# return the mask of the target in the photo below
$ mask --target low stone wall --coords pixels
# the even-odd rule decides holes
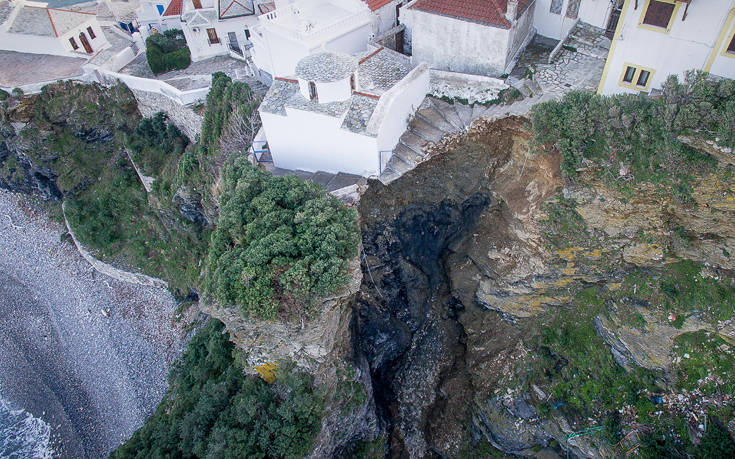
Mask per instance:
[[[138,103],[138,108],[143,116],[149,117],[160,111],[165,112],[173,123],[187,135],[192,142],[201,134],[201,127],[203,120],[203,116],[197,115],[189,106],[181,105],[169,98],[163,95],[151,92],[134,89],[131,89]]]
[[[446,97],[450,99],[461,99],[465,100],[470,104],[477,102],[480,103],[489,102],[497,99],[500,92],[509,86],[501,79],[486,76],[469,74],[431,69],[430,87],[431,95],[437,98]]]
[[[162,280],[138,273],[133,273],[121,270],[99,260],[92,256],[81,244],[77,239],[72,230],[65,213],[65,202],[62,202],[62,210],[66,227],[77,249],[82,257],[97,271],[107,276],[120,281],[149,287],[160,288],[168,288],[168,284]]]

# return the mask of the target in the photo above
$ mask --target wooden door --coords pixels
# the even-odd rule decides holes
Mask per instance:
[[[612,9],[605,33],[605,36],[611,39],[613,39],[621,14],[622,7],[623,1],[618,1]]]
[[[81,32],[79,36],[81,42],[87,54],[92,54],[93,50],[84,32]]]

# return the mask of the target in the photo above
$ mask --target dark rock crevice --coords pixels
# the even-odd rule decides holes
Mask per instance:
[[[378,410],[388,432],[390,457],[442,455],[434,443],[447,444],[440,432],[447,426],[440,425],[445,412],[456,410],[450,393],[469,391],[469,380],[464,373],[465,336],[463,328],[457,318],[464,306],[452,293],[447,272],[446,259],[453,242],[465,236],[479,216],[490,204],[489,193],[474,192],[461,201],[445,199],[435,204],[411,205],[400,211],[394,219],[363,228],[363,243],[366,256],[363,266],[365,273],[362,291],[356,303],[356,314],[359,351],[363,353],[369,362]]]

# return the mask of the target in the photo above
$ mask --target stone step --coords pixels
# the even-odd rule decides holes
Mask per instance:
[[[399,144],[394,150],[393,155],[394,161],[394,165],[398,171],[398,163],[402,163],[407,166],[411,169],[416,166],[417,163],[422,159],[418,156],[411,150],[403,144]]]
[[[446,133],[453,133],[457,131],[457,129],[444,119],[442,115],[436,110],[432,106],[418,111],[417,116],[422,118],[422,119],[436,128]]]
[[[471,125],[472,119],[472,108],[466,105],[457,102],[453,106],[456,111],[458,116],[462,122],[463,126],[467,128]]]
[[[403,134],[399,140],[399,142],[407,147],[419,156],[424,156],[424,148],[428,142],[410,131],[408,131]]]
[[[430,98],[431,102],[434,106],[435,110],[451,125],[455,128],[455,132],[464,131],[464,125],[457,113],[453,105],[446,102],[440,99]]]
[[[438,142],[443,136],[445,132],[433,126],[419,117],[414,117],[410,124],[410,130],[419,136],[427,141],[434,142]]]
[[[480,104],[475,104],[472,111],[472,117],[473,121],[483,117],[487,113],[488,109],[488,107]]]

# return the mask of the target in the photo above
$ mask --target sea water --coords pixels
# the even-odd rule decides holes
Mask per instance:
[[[0,458],[6,459],[24,459],[28,458],[39,459],[51,458],[53,454],[50,444],[51,432],[50,426],[42,420],[21,409],[14,409],[4,400],[0,397]]]

